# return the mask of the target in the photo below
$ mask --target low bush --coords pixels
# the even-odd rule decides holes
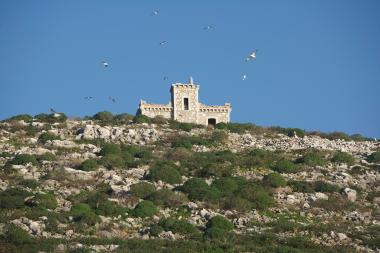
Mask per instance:
[[[213,182],[212,186],[216,187],[223,195],[224,196],[231,196],[237,191],[239,187],[237,181],[235,181],[235,179],[231,177],[222,177],[218,179],[217,179]]]
[[[181,188],[182,191],[188,194],[188,195],[191,200],[206,201],[213,201],[217,200],[222,197],[222,193],[215,187],[210,187],[202,178],[198,178],[194,177],[185,182],[183,186]]]
[[[34,240],[33,238],[29,233],[22,229],[14,225],[10,225],[7,230],[4,236],[4,240],[5,238],[6,242],[11,243],[17,245],[24,244],[28,244],[34,242]]]
[[[105,156],[100,159],[99,163],[108,169],[118,168],[122,168],[126,166],[126,163],[124,159],[119,155],[114,154],[110,154]]]
[[[78,168],[79,170],[86,171],[93,171],[97,169],[98,168],[98,164],[96,160],[94,159],[88,159],[84,161],[83,161],[79,167]]]
[[[264,176],[263,180],[264,184],[268,185],[275,188],[279,187],[283,187],[286,186],[287,183],[283,176],[277,173],[271,173],[269,174]]]
[[[46,153],[45,153],[37,157],[37,160],[40,161],[56,161],[57,159],[57,157],[52,153],[48,152]]]
[[[0,192],[0,207],[3,208],[13,209],[16,208],[23,208],[25,205],[24,200],[27,196],[28,198],[32,194],[24,190],[17,188],[9,188],[4,191]]]
[[[380,151],[377,151],[372,153],[367,157],[367,161],[371,163],[380,163]]]
[[[39,142],[43,144],[44,144],[48,141],[56,140],[60,140],[62,139],[58,136],[52,133],[48,132],[45,132],[43,133],[39,136],[38,141]]]
[[[102,202],[101,202],[95,211],[96,214],[98,215],[115,217],[120,216],[125,216],[129,211],[129,209],[124,207],[113,201],[107,200]]]
[[[165,230],[164,229],[162,226],[161,226],[157,224],[155,224],[151,226],[149,231],[151,236],[155,236],[156,237]]]
[[[304,130],[297,128],[287,128],[283,130],[285,131],[285,133],[290,137],[296,137],[294,136],[300,137],[301,137],[301,138],[305,136],[306,132]]]
[[[182,179],[181,174],[179,171],[179,167],[173,163],[169,161],[157,161],[150,170],[150,172],[148,176],[149,178],[155,181],[159,181],[160,180],[167,183],[172,184],[177,184],[181,183]]]
[[[176,193],[168,189],[161,189],[151,194],[148,198],[150,200],[155,204],[159,206],[172,207],[177,207],[183,205],[187,200],[186,196],[185,196],[181,193]]]
[[[265,190],[265,188],[260,185],[252,183],[249,183],[242,187],[239,193],[240,197],[248,200],[252,203],[252,207],[256,209],[263,210],[273,205],[274,203],[273,197],[271,196],[269,192]]]
[[[37,180],[33,179],[24,179],[19,182],[19,185],[30,188],[31,189],[36,189],[39,185],[40,187],[40,183]]]
[[[80,203],[72,206],[70,214],[72,215],[75,222],[78,222],[93,226],[94,225],[98,222],[100,221],[99,217],[95,214],[89,205],[84,203]]]
[[[38,165],[38,162],[35,156],[34,155],[24,154],[17,154],[12,160],[8,161],[8,164],[15,165],[25,165],[29,163],[31,163],[33,165]]]
[[[21,120],[25,122],[30,122],[34,119],[33,118],[31,115],[27,114],[22,114],[14,116],[13,116],[5,120],[6,121],[21,121]]]
[[[150,217],[157,213],[157,208],[152,201],[144,200],[137,205],[133,211],[134,216],[139,217],[145,218],[146,217]]]
[[[166,218],[168,219],[164,219],[160,220],[159,224],[164,230],[169,231],[183,235],[187,237],[188,238],[199,238],[201,234],[200,233],[199,231],[195,226],[188,222],[184,220],[178,220],[171,218]]]
[[[53,193],[39,193],[34,196],[26,201],[25,204],[31,207],[38,206],[39,208],[46,209],[55,209],[58,205],[58,203]]]
[[[219,215],[212,217],[206,224],[206,227],[207,229],[212,228],[216,228],[221,229],[227,231],[231,231],[234,227],[232,223],[227,219]]]
[[[318,181],[314,183],[314,187],[315,191],[320,192],[326,192],[330,193],[337,192],[341,189],[337,186],[326,182],[320,181]]]
[[[140,182],[131,186],[130,191],[131,194],[139,198],[141,198],[143,199],[154,193],[156,189],[154,185],[150,183],[144,182]]]
[[[347,153],[343,152],[338,152],[332,157],[331,161],[335,163],[345,163],[350,166],[351,164],[352,166],[355,162],[355,158],[351,155]]]
[[[322,153],[317,150],[312,150],[314,151],[310,151],[303,155],[301,158],[297,159],[297,162],[305,164],[309,166],[322,166],[326,164],[326,161]]]
[[[40,114],[34,116],[34,117],[37,121],[41,122],[50,123],[62,123],[66,121],[67,120],[67,116],[63,113],[56,113],[48,114],[42,113]]]
[[[279,173],[295,173],[299,170],[298,169],[297,165],[292,162],[293,161],[285,160],[284,159],[279,161],[278,161],[272,164],[271,168],[275,171]]]
[[[99,151],[99,155],[103,156],[110,155],[121,155],[121,147],[119,145],[112,143],[106,143],[102,148],[100,152]]]
[[[140,114],[135,116],[134,115],[133,122],[136,123],[148,123],[148,124],[152,123],[152,119],[150,117]]]
[[[304,181],[289,181],[288,184],[292,189],[295,192],[309,193],[313,193],[314,191],[314,187],[312,183]]]
[[[111,112],[107,111],[102,111],[97,113],[92,117],[92,118],[96,120],[107,122],[109,122],[113,120],[114,119],[114,115]]]

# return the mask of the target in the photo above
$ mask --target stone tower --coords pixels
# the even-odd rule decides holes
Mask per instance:
[[[197,113],[199,109],[198,95],[199,87],[198,85],[194,85],[192,77],[190,77],[189,84],[172,84],[170,92],[171,92],[171,101],[174,109],[173,112],[173,119],[182,122],[197,122]]]
[[[216,124],[221,122],[228,123],[230,120],[231,104],[227,103],[223,105],[211,106],[200,103],[198,98],[199,86],[194,84],[191,76],[189,82],[185,84],[179,83],[172,84],[170,89],[171,95],[171,101],[167,104],[151,104],[141,99],[137,113],[153,118],[159,116],[169,119],[176,120],[180,122],[192,123],[215,126]]]

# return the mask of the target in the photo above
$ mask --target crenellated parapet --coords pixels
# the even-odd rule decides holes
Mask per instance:
[[[219,106],[212,106],[208,105],[200,104],[199,110],[202,112],[224,112],[226,113],[231,111],[231,107],[230,103],[225,103],[225,105]]]

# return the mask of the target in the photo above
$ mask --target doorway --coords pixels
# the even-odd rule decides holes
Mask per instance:
[[[209,118],[208,121],[208,126],[212,126],[215,127],[216,123],[216,119],[214,118]]]

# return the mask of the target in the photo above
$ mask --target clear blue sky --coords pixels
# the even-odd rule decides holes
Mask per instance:
[[[153,103],[168,103],[170,83],[187,81],[190,74],[200,86],[200,101],[207,104],[221,104],[231,101],[233,108],[231,117],[233,122],[250,122],[264,126],[275,125],[325,131],[339,130],[350,134],[357,133],[372,137],[380,137],[380,0],[343,0],[213,1],[141,1],[67,0],[63,1],[45,0],[0,0],[0,119],[23,113],[35,114],[49,111],[50,107],[72,116],[91,115],[102,110],[108,110],[114,113],[128,112],[134,114],[141,98]],[[255,48],[259,49],[257,60],[246,63],[243,59]],[[101,62],[104,58],[110,63],[109,69],[102,68]],[[158,16],[150,16],[154,9],[161,10]],[[84,96],[94,96],[92,101],[83,100]],[[116,97],[117,103],[110,102],[109,96]],[[212,25],[214,29],[204,30],[206,25]],[[247,75],[246,81],[240,80],[243,74]],[[163,46],[158,45],[164,40],[169,42]]]

